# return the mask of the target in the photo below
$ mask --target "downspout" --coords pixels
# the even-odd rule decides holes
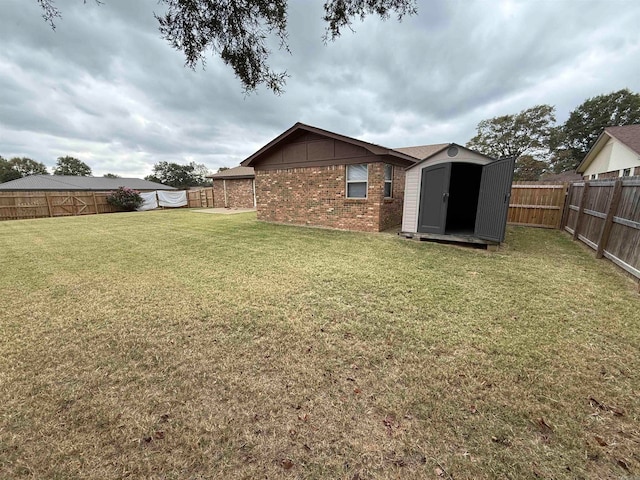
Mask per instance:
[[[224,199],[224,207],[226,208],[228,207],[227,194],[226,185],[226,181],[227,180],[223,179],[223,183]]]
[[[253,198],[253,204],[254,208],[257,208],[256,194],[255,185],[255,179],[256,178],[252,179]]]

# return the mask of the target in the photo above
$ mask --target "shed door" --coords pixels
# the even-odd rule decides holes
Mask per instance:
[[[504,238],[515,162],[515,158],[507,158],[487,164],[483,167],[481,179],[477,213],[475,227],[475,236],[487,240],[498,242],[502,242]]]
[[[421,183],[418,228],[418,232],[423,233],[427,233],[444,234],[445,229],[450,176],[451,172],[451,163],[443,164],[423,169]]]

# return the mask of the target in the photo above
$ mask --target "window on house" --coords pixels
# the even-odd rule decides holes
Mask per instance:
[[[393,166],[385,163],[384,168],[385,177],[384,179],[385,183],[384,184],[384,198],[392,198]]]
[[[594,178],[595,180],[597,176],[595,175],[597,174],[592,174],[591,177],[592,181]]]
[[[368,176],[368,164],[361,164],[357,165],[347,165],[347,198],[367,198]]]
[[[623,177],[627,177],[631,175],[631,170],[630,168],[626,168],[625,170],[624,168],[622,175]]]

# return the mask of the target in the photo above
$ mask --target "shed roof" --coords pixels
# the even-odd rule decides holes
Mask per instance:
[[[136,178],[115,178],[83,176],[43,175],[33,175],[0,184],[0,190],[9,191],[40,191],[44,190],[55,191],[103,191],[114,190],[120,187],[126,187],[137,190],[176,190],[175,188],[158,183]]]
[[[252,167],[239,166],[237,167],[231,168],[211,175],[207,175],[207,178],[218,179],[236,179],[253,178],[255,177],[254,168]]]
[[[610,126],[605,128],[587,154],[575,170],[579,173],[583,173],[610,139],[614,138],[636,153],[640,155],[640,124],[635,125],[619,126]]]
[[[395,148],[394,150],[411,156],[419,160],[422,160],[435,154],[446,148],[452,144],[449,143],[444,143],[438,144],[416,146]]]

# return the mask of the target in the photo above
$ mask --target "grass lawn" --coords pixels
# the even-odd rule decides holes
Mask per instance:
[[[72,479],[154,478],[159,479],[258,478],[621,478],[640,475],[640,306],[636,283],[559,231],[509,228],[505,247],[494,253],[459,247],[411,241],[385,234],[362,234],[256,223],[255,214],[205,215],[186,210],[0,222],[0,478]]]

